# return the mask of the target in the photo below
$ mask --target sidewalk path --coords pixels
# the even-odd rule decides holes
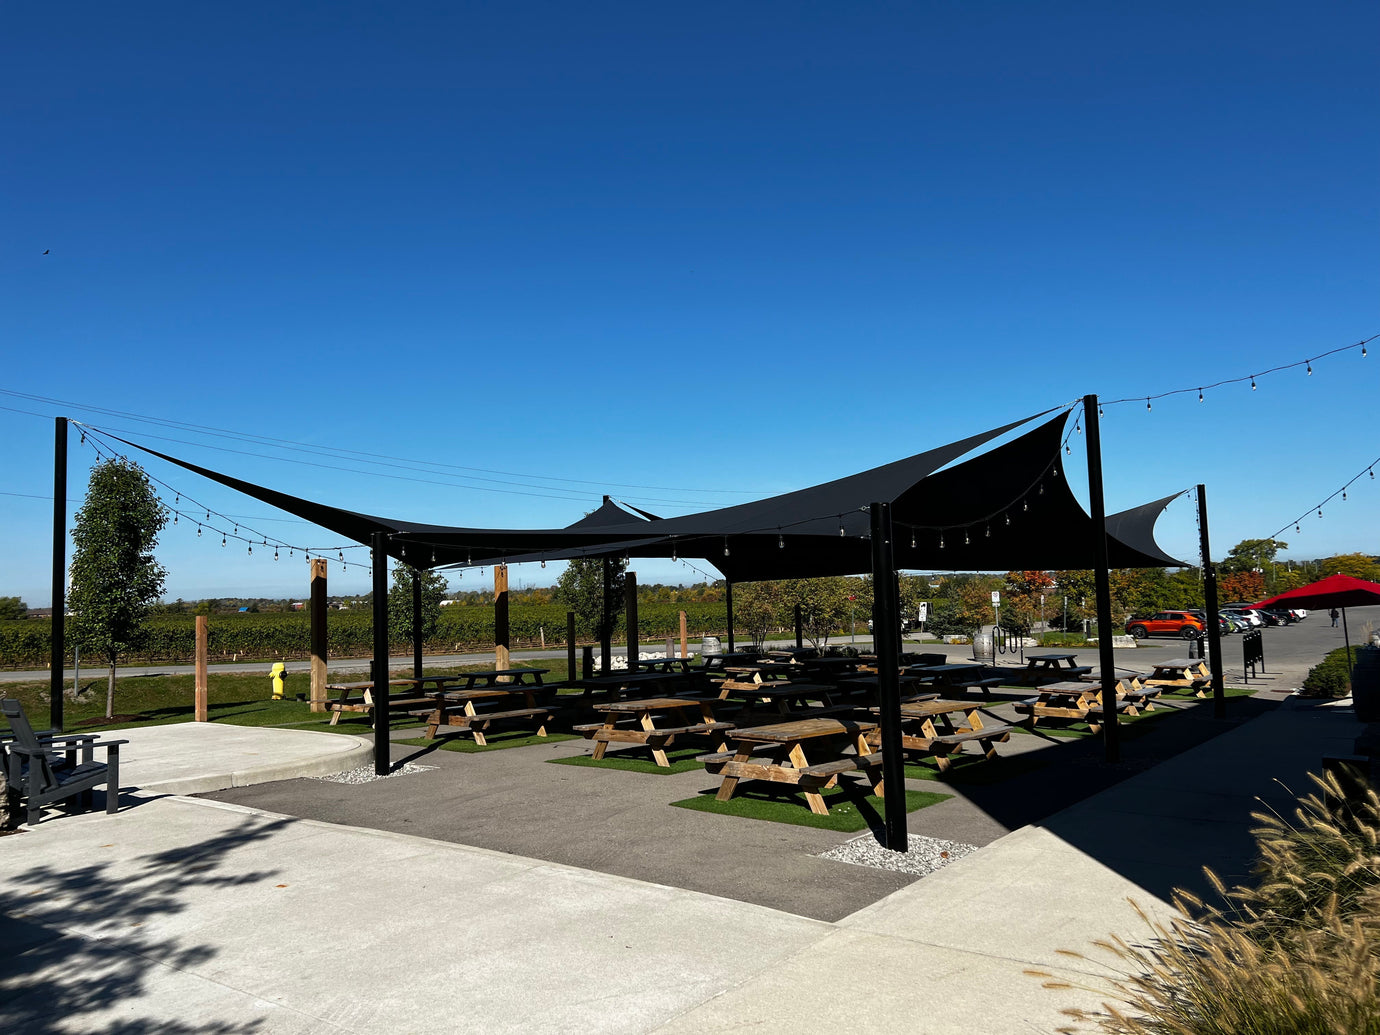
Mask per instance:
[[[1035,965],[1086,985],[1098,968],[1057,955],[1115,931],[1133,939],[1142,932],[1127,898],[1162,916],[1169,887],[1205,862],[1232,876],[1249,864],[1248,816],[1260,794],[1280,808],[1290,799],[1271,779],[1300,791],[1323,754],[1346,749],[1360,727],[1348,708],[1294,701],[1031,827],[1026,827],[832,925],[751,904],[434,840],[279,816],[235,805],[182,798],[149,800],[113,817],[97,814],[57,819],[0,843],[0,993],[0,1029],[33,1032],[583,1032],[671,1033],[868,1030],[925,1034],[1054,1031],[1066,1005],[1096,1005],[1093,993],[1047,991],[1023,971]]]

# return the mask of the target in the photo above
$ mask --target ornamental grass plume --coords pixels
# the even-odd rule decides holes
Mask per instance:
[[[1254,812],[1258,858],[1249,884],[1228,889],[1209,869],[1204,871],[1225,904],[1219,909],[1180,889],[1172,898],[1180,917],[1167,922],[1154,921],[1133,901],[1150,937],[1134,945],[1117,936],[1094,942],[1101,958],[1063,950],[1068,958],[1108,964],[1113,972],[1102,987],[1073,986],[1044,971],[1026,971],[1052,989],[1081,988],[1107,997],[1099,1011],[1067,1009],[1064,1014],[1095,1028],[1063,1027],[1061,1033],[1092,1030],[1121,1035],[1380,1035],[1380,798],[1361,776],[1309,775],[1318,789],[1301,799],[1291,818]]]

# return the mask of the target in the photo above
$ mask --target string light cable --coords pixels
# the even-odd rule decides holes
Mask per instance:
[[[1204,393],[1225,386],[1250,382],[1251,390],[1256,390],[1258,378],[1288,370],[1304,367],[1310,377],[1312,373],[1312,364],[1326,358],[1359,349],[1361,359],[1367,357],[1369,344],[1380,338],[1380,334],[1376,334],[1357,342],[1332,349],[1294,362],[1263,369],[1251,374],[1225,379],[1210,383],[1152,394],[1101,401],[1099,405],[1104,406],[1144,402],[1149,412],[1152,401],[1187,394],[1197,394],[1200,402],[1204,401]]]
[[[1302,522],[1315,512],[1319,518],[1323,517],[1323,507],[1335,500],[1347,501],[1347,493],[1357,481],[1364,479],[1375,480],[1375,467],[1380,464],[1380,457],[1378,457],[1366,465],[1354,476],[1329,496],[1309,507],[1297,517],[1283,525],[1267,538],[1272,540],[1277,538],[1291,527],[1298,533],[1302,533]]]

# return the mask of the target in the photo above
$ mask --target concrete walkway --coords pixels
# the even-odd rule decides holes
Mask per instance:
[[[1133,939],[1144,932],[1127,898],[1162,917],[1170,887],[1206,862],[1228,875],[1243,873],[1249,861],[1249,815],[1261,794],[1282,808],[1290,798],[1273,779],[1301,792],[1324,753],[1346,753],[1360,728],[1349,708],[1293,701],[1033,826],[1026,827],[834,924],[717,897],[449,843],[280,816],[234,805],[181,798],[149,799],[113,817],[97,814],[57,818],[0,845],[0,1031],[431,1032],[471,1031],[683,1033],[761,1031],[1050,1032],[1060,1025],[1063,1006],[1096,1004],[1095,991],[1046,991],[1024,970],[1040,966],[1080,986],[1095,984],[1098,968],[1057,954],[1115,931]]]
[[[145,794],[195,794],[274,781],[338,773],[373,761],[373,740],[321,732],[190,722],[115,730],[104,737],[130,741],[120,747],[120,784],[125,790],[135,789]]]

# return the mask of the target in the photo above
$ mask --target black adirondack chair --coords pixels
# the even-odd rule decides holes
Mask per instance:
[[[2,698],[0,705],[13,733],[0,746],[10,789],[18,792],[27,804],[28,823],[31,827],[39,822],[43,806],[81,796],[84,803],[90,801],[90,791],[101,786],[106,787],[106,812],[112,814],[117,811],[119,783],[119,746],[128,742],[124,740],[102,740],[91,734],[66,735],[34,732],[17,699]],[[93,758],[93,748],[106,749],[106,762],[96,762]]]

